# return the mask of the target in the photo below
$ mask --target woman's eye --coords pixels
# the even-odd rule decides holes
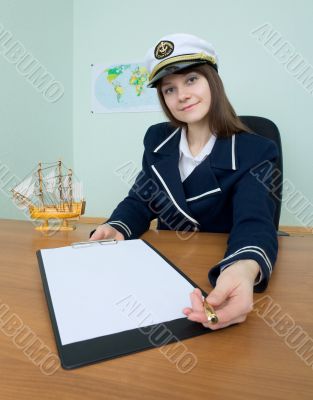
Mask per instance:
[[[171,87],[167,88],[164,90],[164,93],[165,95],[170,94],[172,93],[174,89]]]
[[[192,76],[188,78],[187,82],[189,83],[193,83],[199,78],[197,76]]]

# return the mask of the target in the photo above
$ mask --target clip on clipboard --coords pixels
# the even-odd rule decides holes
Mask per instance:
[[[117,244],[118,242],[117,240],[113,239],[101,239],[103,240],[98,240],[75,242],[71,244],[72,248],[76,248],[87,247],[91,246],[94,244],[106,245],[109,244]]]
[[[138,239],[133,240],[119,241],[117,246],[106,246],[101,244],[112,244],[117,241],[107,241],[93,245],[89,242],[58,248],[41,250],[37,252],[39,266],[61,363],[64,368],[70,369],[159,346],[187,338],[211,332],[200,324],[188,320],[182,311],[190,302],[189,295],[197,285],[146,241]],[[203,297],[207,294],[202,291]]]

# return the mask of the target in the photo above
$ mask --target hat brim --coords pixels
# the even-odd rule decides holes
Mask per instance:
[[[204,64],[206,63],[210,65],[214,68],[216,69],[216,66],[210,63],[206,60],[196,60],[192,61],[184,62],[179,62],[171,64],[165,67],[156,74],[153,78],[147,85],[148,88],[155,88],[158,81],[164,77],[168,75],[177,73],[179,71],[187,68],[194,65],[200,64]]]

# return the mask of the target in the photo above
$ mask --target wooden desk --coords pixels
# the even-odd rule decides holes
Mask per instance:
[[[53,375],[45,375],[14,343],[12,339],[4,333],[5,325],[0,329],[0,399],[68,399],[199,399],[203,398],[222,399],[313,399],[313,369],[304,362],[265,321],[253,311],[245,323],[182,342],[197,358],[197,364],[190,372],[183,374],[157,348],[74,370],[66,371],[59,367]],[[35,251],[40,248],[64,246],[76,241],[85,240],[93,226],[85,224],[72,233],[59,233],[49,238],[33,230],[32,223],[1,220],[0,225],[0,316],[2,307],[7,304],[9,315],[16,314],[51,351],[57,353],[36,258]],[[268,295],[281,309],[281,316],[286,313],[306,332],[308,338],[313,336],[313,236],[300,237],[281,237],[279,258],[267,293],[255,295],[256,300]],[[208,268],[223,256],[227,236],[220,234],[197,234],[186,242],[179,240],[174,232],[158,232],[150,231],[143,236],[169,258],[205,290],[210,291],[207,275]]]

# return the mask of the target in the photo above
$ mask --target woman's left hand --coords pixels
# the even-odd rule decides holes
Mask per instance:
[[[183,311],[189,320],[199,322],[213,330],[219,329],[237,323],[244,322],[248,314],[253,308],[253,290],[255,279],[259,272],[259,266],[257,262],[253,260],[240,260],[225,269],[220,275],[217,280],[216,286],[211,292],[206,299],[209,304],[213,306],[218,317],[218,322],[215,324],[209,323],[204,312],[203,301],[202,295],[200,289],[196,289],[190,294],[192,307],[186,307]]]

